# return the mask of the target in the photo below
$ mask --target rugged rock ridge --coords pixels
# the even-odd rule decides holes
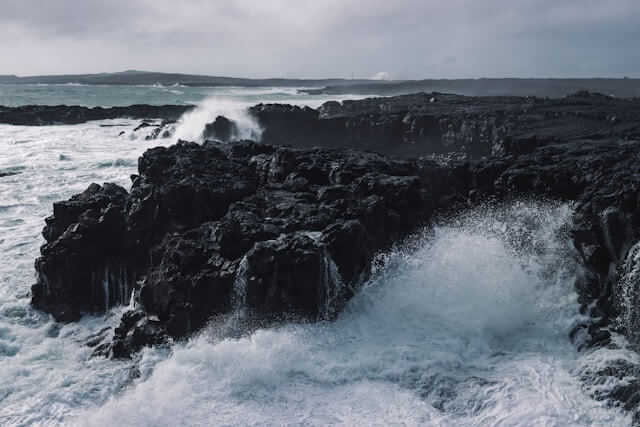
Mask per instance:
[[[94,185],[68,201],[56,203],[43,233],[47,241],[36,264],[38,282],[33,288],[33,305],[52,314],[60,321],[73,321],[84,313],[100,313],[113,306],[128,302],[132,292],[136,292],[139,310],[123,317],[123,324],[116,332],[113,355],[124,356],[141,345],[159,341],[163,336],[182,337],[200,328],[212,316],[230,311],[240,270],[247,276],[244,287],[246,306],[264,318],[293,317],[314,320],[330,316],[352,295],[353,291],[367,276],[375,254],[428,219],[434,210],[467,191],[469,168],[442,168],[431,162],[392,161],[377,154],[335,149],[298,150],[249,142],[226,145],[207,143],[200,145],[184,142],[171,147],[150,149],[139,159],[139,176],[134,176],[131,193],[113,184]]]
[[[615,345],[610,334],[620,331],[640,350],[637,326],[640,310],[628,300],[637,301],[640,290],[633,279],[621,287],[620,277],[629,269],[629,253],[640,238],[640,175],[635,171],[640,158],[638,102],[584,93],[562,100],[491,99],[474,106],[467,97],[450,97],[437,120],[459,120],[461,130],[474,120],[489,120],[513,132],[496,140],[499,147],[479,140],[487,157],[476,160],[392,160],[375,153],[339,148],[294,148],[247,142],[223,144],[207,142],[202,145],[184,142],[168,148],[155,148],[142,155],[130,193],[115,185],[93,186],[68,201],[56,203],[43,233],[47,241],[36,264],[39,279],[33,288],[33,305],[64,321],[73,321],[84,313],[100,313],[113,306],[127,303],[133,294],[137,306],[124,314],[112,340],[98,345],[96,352],[124,358],[145,345],[161,343],[167,337],[184,337],[218,315],[231,312],[241,298],[244,307],[263,322],[287,318],[310,320],[331,318],[367,277],[376,254],[430,220],[434,213],[490,197],[498,201],[524,196],[542,196],[576,202],[571,233],[586,272],[576,283],[581,310],[591,318],[575,328],[570,336],[580,348]],[[359,148],[386,144],[393,154],[406,154],[397,126],[412,112],[423,111],[434,124],[432,105],[442,102],[422,95],[324,105],[319,111],[288,106],[258,106],[252,109],[265,128],[264,139],[295,143],[300,147],[315,143],[331,147],[347,143]],[[606,396],[633,410],[640,401],[640,368],[618,364],[596,375],[635,378]],[[361,143],[341,138],[355,121],[379,124],[382,137]],[[233,123],[220,118],[209,129],[217,137],[232,129]],[[468,143],[448,146],[454,153],[459,147],[465,159],[475,158]],[[430,154],[443,152],[425,145],[420,147]]]
[[[249,109],[263,129],[262,142],[270,144],[284,144],[307,147],[320,146],[356,148],[372,150],[386,155],[419,157],[428,154],[458,153],[466,159],[478,159],[489,156],[530,153],[540,146],[583,139],[640,139],[640,99],[622,99],[586,92],[580,92],[565,98],[545,99],[529,97],[474,97],[429,93],[341,102],[327,102],[317,110],[278,104],[261,104]]]
[[[143,119],[159,119],[176,120],[183,114],[193,108],[193,106],[173,105],[154,106],[150,105],[134,105],[123,107],[115,107],[107,108],[97,107],[91,108],[79,106],[69,106],[61,105],[57,106],[29,105],[31,106],[9,107],[0,106],[0,123],[16,125],[38,126],[62,124],[80,124],[88,121],[120,118]]]
[[[33,304],[63,321],[73,321],[84,313],[100,313],[115,305],[126,304],[135,290],[144,317],[155,316],[162,333],[179,338],[201,327],[212,315],[230,311],[240,269],[245,276],[246,305],[265,316],[295,316],[313,320],[329,314],[323,308],[330,299],[337,309],[367,276],[374,254],[426,222],[436,210],[451,207],[454,201],[468,201],[490,195],[498,200],[532,194],[577,201],[573,230],[574,242],[589,273],[577,283],[582,309],[600,322],[584,325],[589,333],[584,345],[608,343],[608,329],[625,331],[626,326],[615,321],[621,313],[615,290],[619,271],[631,247],[640,237],[640,175],[633,173],[640,156],[640,145],[637,141],[579,141],[540,148],[531,154],[476,162],[449,162],[443,166],[427,160],[390,160],[377,154],[337,149],[301,150],[247,142],[227,145],[182,143],[172,147],[151,149],[139,161],[140,175],[134,177],[131,193],[113,184],[94,185],[68,201],[56,203],[43,233],[47,241],[36,264],[38,282],[33,288]],[[331,295],[330,280],[340,280],[339,295]],[[334,264],[340,276],[329,278],[326,270]]]
[[[502,173],[496,182],[497,188],[525,194],[545,195],[576,201],[571,230],[574,244],[583,262],[585,274],[575,283],[582,312],[590,316],[591,320],[575,328],[570,335],[580,349],[597,346],[618,347],[611,339],[613,332],[624,334],[636,351],[640,350],[638,323],[640,312],[637,302],[640,296],[640,279],[638,275],[624,276],[629,274],[629,268],[637,267],[637,245],[640,238],[640,175],[636,172],[640,159],[640,141],[583,141],[540,148],[530,155],[519,157]],[[585,373],[585,384],[596,384],[594,397],[606,400],[633,412],[634,424],[640,423],[640,366],[621,359],[611,360],[605,369]],[[598,386],[611,380],[619,384],[611,390],[602,392]]]

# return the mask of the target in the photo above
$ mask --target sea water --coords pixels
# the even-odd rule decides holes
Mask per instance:
[[[0,172],[19,172],[0,181],[0,424],[161,426],[184,425],[440,425],[444,426],[529,425],[629,425],[631,420],[622,412],[594,399],[582,379],[583,373],[616,359],[636,357],[630,351],[602,349],[580,353],[567,336],[581,318],[572,282],[581,273],[566,232],[572,209],[571,205],[531,201],[479,207],[456,217],[444,218],[433,228],[418,233],[402,245],[381,255],[374,273],[335,321],[312,324],[289,323],[261,329],[251,328],[221,335],[215,322],[193,337],[170,348],[146,348],[131,360],[117,361],[90,357],[92,350],[85,342],[106,327],[116,325],[123,308],[116,308],[104,316],[86,316],[80,322],[62,325],[30,307],[30,287],[35,281],[33,263],[44,240],[40,233],[54,202],[82,191],[91,183],[113,182],[130,188],[129,176],[136,172],[137,158],[149,147],[173,144],[178,137],[197,139],[205,124],[220,113],[242,118],[245,131],[260,129],[245,112],[249,104],[278,101],[316,106],[327,100],[305,96],[288,89],[214,89],[156,88],[185,92],[161,96],[159,103],[196,102],[200,107],[179,120],[174,137],[148,141],[144,129],[134,133],[137,121],[113,120],[74,125],[31,127],[0,125]],[[81,88],[55,87],[26,103],[105,105],[153,102],[139,93],[155,88]],[[0,104],[16,104],[17,95],[0,87]]]

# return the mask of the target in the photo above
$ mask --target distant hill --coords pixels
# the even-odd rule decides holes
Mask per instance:
[[[189,86],[227,86],[260,87],[278,86],[285,87],[312,87],[339,86],[343,84],[364,83],[374,82],[369,80],[323,79],[288,79],[280,78],[258,79],[197,75],[173,73],[150,72],[131,70],[125,72],[72,75],[49,75],[20,77],[0,75],[0,83],[31,84],[65,84],[70,83],[94,85],[145,85],[160,84],[168,86],[178,84]]]
[[[435,92],[450,93],[471,96],[498,96],[503,95],[553,97],[560,97],[583,90],[621,97],[640,97],[640,79],[622,78],[597,78],[579,79],[549,78],[545,79],[521,78],[440,79],[389,81],[358,79],[354,80],[333,78],[323,79],[291,79],[279,78],[257,79],[155,72],[129,70],[124,72],[74,75],[28,76],[0,75],[0,83],[23,84],[64,84],[71,83],[93,85],[146,85],[159,84],[167,86],[174,85],[197,86],[284,87],[307,88],[300,91],[312,94],[393,96],[421,92]]]
[[[321,89],[303,90],[310,94],[330,94],[334,95],[349,94],[392,96],[421,92],[433,92],[452,93],[470,96],[521,96],[560,97],[576,92],[585,90],[623,98],[640,97],[640,79],[622,78],[618,79],[610,78],[567,79],[554,78],[540,79],[518,78],[483,78],[477,79],[437,80],[436,79],[384,82],[356,82],[337,85],[330,85]]]
[[[13,75],[0,75],[0,83],[10,82],[14,82],[19,79],[17,76]]]

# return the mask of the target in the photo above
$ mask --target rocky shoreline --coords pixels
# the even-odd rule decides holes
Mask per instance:
[[[624,333],[636,348],[640,348],[635,321],[634,306],[624,305],[619,283],[630,250],[640,238],[640,175],[635,171],[640,161],[640,102],[587,94],[556,100],[513,98],[468,98],[430,93],[402,97],[326,104],[318,110],[263,104],[251,109],[264,129],[263,142],[181,142],[168,148],[151,148],[140,158],[138,175],[133,176],[131,192],[113,184],[95,185],[67,201],[57,202],[43,232],[46,242],[36,263],[38,279],[32,290],[32,304],[63,322],[75,321],[86,313],[98,314],[135,300],[111,336],[92,342],[96,353],[125,358],[143,347],[190,335],[218,315],[232,312],[240,303],[259,323],[293,319],[304,321],[330,320],[367,278],[377,254],[429,223],[435,215],[489,199],[499,202],[534,196],[575,202],[571,236],[586,272],[576,283],[581,311],[592,319],[577,326],[570,336],[579,347],[612,346],[611,333]],[[640,398],[640,383],[634,381],[607,397],[635,409]],[[363,149],[370,149],[404,157],[393,159]],[[216,137],[215,125],[207,131]]]
[[[172,105],[155,106],[151,105],[134,105],[123,107],[113,107],[109,108],[95,107],[69,106],[63,105],[55,106],[29,105],[17,107],[8,107],[0,106],[0,123],[14,125],[37,126],[68,124],[80,124],[90,121],[122,118],[141,119],[153,119],[176,120],[184,113],[194,108],[194,106]]]
[[[543,145],[566,142],[581,139],[640,139],[640,99],[622,99],[586,92],[579,92],[566,97],[552,99],[528,97],[471,97],[433,93],[424,93],[386,98],[371,98],[357,101],[327,102],[317,109],[277,104],[260,104],[251,108],[250,112],[262,129],[261,141],[268,144],[302,147],[330,147],[353,148],[375,151],[388,156],[417,157],[434,154],[455,154],[460,158],[473,160],[491,156],[504,156],[526,154]],[[223,132],[230,127],[223,122],[218,134],[214,125],[206,135],[223,141],[233,140],[233,133]]]

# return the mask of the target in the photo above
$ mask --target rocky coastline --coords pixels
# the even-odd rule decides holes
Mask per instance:
[[[165,105],[161,106],[149,105],[134,105],[122,107],[113,107],[109,108],[57,105],[59,106],[33,105],[10,107],[0,106],[0,123],[13,125],[38,126],[68,124],[78,124],[90,121],[122,118],[141,119],[153,119],[176,120],[184,113],[194,108],[194,106],[178,105]]]
[[[352,148],[375,151],[388,156],[405,157],[418,157],[435,154],[454,155],[464,159],[475,160],[490,156],[506,156],[530,153],[540,146],[583,139],[640,139],[640,100],[616,98],[591,92],[579,92],[563,98],[507,97],[469,97],[436,93],[423,93],[386,98],[371,98],[357,101],[327,102],[317,109],[279,104],[259,104],[249,109],[262,129],[261,141],[268,144],[302,147],[321,147]],[[225,142],[233,140],[232,125],[220,118],[209,125],[205,136]]]
[[[585,271],[576,283],[581,310],[589,319],[572,330],[571,337],[579,348],[612,346],[611,333],[622,333],[639,349],[635,307],[623,304],[619,283],[630,252],[640,237],[640,101],[617,99],[596,94],[580,93],[563,99],[507,98],[466,98],[453,95],[425,94],[326,104],[317,110],[281,105],[259,105],[250,110],[263,128],[263,141],[225,141],[221,128],[234,125],[220,118],[206,130],[213,140],[200,144],[182,141],[175,145],[148,150],[141,158],[130,191],[113,184],[94,185],[69,200],[56,203],[43,231],[46,242],[36,263],[37,282],[32,289],[32,304],[63,322],[77,321],[85,313],[100,314],[113,307],[135,301],[112,334],[92,343],[97,354],[128,358],[140,348],[190,336],[218,315],[230,313],[241,304],[258,322],[331,320],[367,278],[377,254],[430,223],[437,214],[489,199],[499,202],[522,197],[546,197],[575,203],[571,235]],[[640,400],[640,382],[634,381],[607,397],[633,409]],[[621,375],[614,369],[605,375]],[[627,372],[637,367],[620,367]]]

